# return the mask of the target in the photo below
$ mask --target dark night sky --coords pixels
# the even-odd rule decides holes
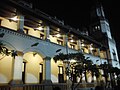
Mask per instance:
[[[88,25],[90,14],[90,10],[91,6],[93,6],[95,1],[97,0],[54,0],[55,1],[51,0],[27,0],[25,1],[31,2],[33,3],[33,7],[40,9],[42,11],[51,16],[56,17],[60,20],[64,20],[64,21],[66,25],[70,25],[71,27],[78,28],[80,29],[81,27],[86,25],[87,23]],[[107,20],[108,19],[110,26],[112,34],[112,35],[116,42],[117,43],[120,43],[119,34],[120,16],[119,12],[120,10],[119,11],[120,6],[118,0],[98,0],[98,1],[102,3]],[[117,44],[119,46],[120,44],[119,45]]]

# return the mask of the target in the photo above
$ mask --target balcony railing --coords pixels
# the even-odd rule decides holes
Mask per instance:
[[[60,83],[56,84],[28,84],[14,85],[2,85],[0,86],[0,90],[46,90],[46,88],[49,88],[47,90],[57,90],[55,89],[59,90],[60,89],[61,90],[67,90],[67,84],[63,83],[65,84],[61,84]],[[59,89],[58,89],[58,88],[59,88]]]
[[[28,84],[14,85],[0,85],[0,90],[70,90],[70,88],[68,84],[66,83],[54,83],[52,84]],[[77,90],[80,89],[81,90],[87,88],[89,90],[92,88],[94,89],[97,84],[95,83],[83,83],[79,84],[76,88]]]

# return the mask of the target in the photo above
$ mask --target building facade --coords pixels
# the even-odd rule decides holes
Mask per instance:
[[[10,54],[6,54],[1,51],[0,56],[0,84],[23,84],[21,83],[30,84],[39,84],[47,81],[47,83],[59,83],[61,77],[65,82],[67,79],[67,77],[65,73],[65,64],[61,61],[55,62],[52,58],[60,52],[65,54],[68,53],[75,53],[81,51],[85,54],[86,57],[90,57],[94,64],[98,64],[99,65],[105,63],[109,63],[114,67],[118,67],[119,69],[119,61],[117,53],[116,45],[111,35],[109,24],[104,15],[103,7],[99,6],[95,8],[94,7],[93,13],[91,13],[96,15],[97,16],[92,15],[92,20],[89,31],[82,32],[75,29],[70,26],[66,25],[61,21],[46,14],[42,12],[37,9],[33,9],[31,5],[27,3],[19,1],[17,2],[13,0],[9,0],[0,3],[0,42],[1,46],[7,48],[7,52],[11,53],[12,51],[12,55]],[[91,77],[93,77],[88,73],[87,78],[88,76],[88,82],[92,81]],[[60,49],[61,51],[59,52],[56,51]],[[97,17],[99,19],[93,19]],[[95,35],[99,35],[99,37],[97,36]],[[83,77],[83,81],[85,80]],[[65,47],[68,46],[67,48]]]

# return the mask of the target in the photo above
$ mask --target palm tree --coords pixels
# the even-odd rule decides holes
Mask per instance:
[[[100,65],[100,68],[103,69],[104,74],[103,75],[105,78],[106,85],[107,85],[109,81],[108,82],[109,75],[110,73],[111,85],[113,86],[115,84],[113,78],[114,74],[113,76],[114,72],[114,70],[112,66],[109,64],[108,65],[105,61],[105,63]]]
[[[83,62],[84,68],[85,80],[87,83],[87,70],[88,72],[90,68],[93,63],[91,60],[90,61],[88,56],[87,58],[85,58]]]

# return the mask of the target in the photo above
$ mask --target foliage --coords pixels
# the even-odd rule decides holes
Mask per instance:
[[[79,53],[71,53],[67,54],[59,53],[57,56],[56,54],[54,58],[53,58],[55,61],[56,62],[59,60],[65,61],[66,60],[70,61],[66,63],[69,65],[66,67],[66,75],[69,76],[69,79],[73,80],[73,73],[76,77],[80,77],[78,78],[82,79],[82,73],[84,73],[85,74],[85,78],[87,78],[86,75],[86,71],[87,71],[90,65],[92,65],[93,62],[90,60],[89,61],[89,57],[86,58],[83,53],[77,52]],[[72,59],[76,60],[76,62],[70,62],[71,58]],[[86,80],[87,83],[87,79]]]
[[[76,60],[80,60],[78,61],[86,59],[85,58],[85,56],[81,53],[71,53],[67,54],[59,53],[59,54],[54,56],[53,58],[56,63],[58,60],[63,60],[61,61],[74,59]]]
[[[0,42],[0,54],[3,56],[9,56],[10,55],[15,58],[16,55],[17,57],[17,51],[11,50],[8,49],[4,44]],[[0,61],[2,59],[1,57]]]
[[[4,44],[0,42],[0,54],[4,55],[4,54],[8,56],[9,56],[10,52],[5,46]]]

